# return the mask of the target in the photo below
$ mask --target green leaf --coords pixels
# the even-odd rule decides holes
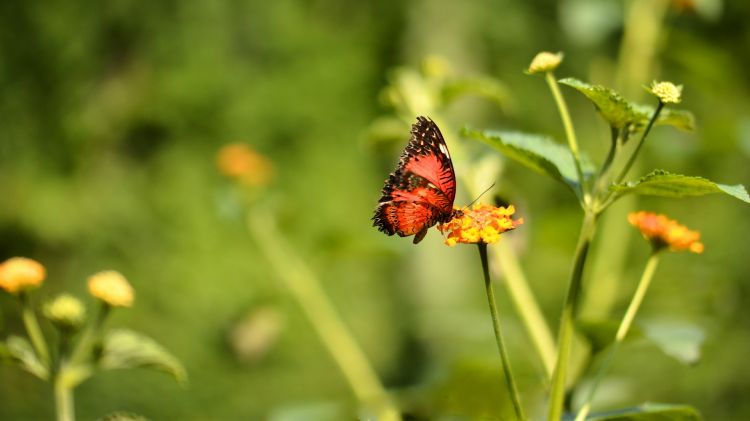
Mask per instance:
[[[684,131],[693,131],[695,128],[695,118],[693,114],[686,110],[680,110],[664,107],[660,113],[654,125],[665,125],[674,127]],[[633,110],[639,115],[639,119],[635,122],[639,126],[644,127],[650,119],[656,109],[650,105],[632,104]]]
[[[41,379],[46,380],[48,377],[48,370],[37,357],[32,346],[27,339],[17,336],[10,336],[7,340],[5,345],[6,351],[10,358],[23,369]]]
[[[652,322],[643,325],[643,329],[647,338],[662,350],[665,354],[674,358],[684,364],[695,364],[700,360],[701,352],[701,347],[705,339],[705,335],[702,329],[694,325],[681,322],[671,321],[660,321],[658,322]]]
[[[446,81],[443,86],[441,92],[442,100],[444,104],[448,104],[464,96],[473,95],[483,97],[495,102],[502,107],[508,106],[511,102],[511,98],[505,85],[492,78],[476,76],[472,77],[459,78]]]
[[[616,128],[622,128],[641,119],[641,115],[633,109],[632,105],[619,94],[613,90],[600,85],[592,85],[574,78],[566,78],[559,81],[559,83],[572,87],[580,92],[593,102],[596,108],[605,120],[612,126]]]
[[[673,174],[663,170],[655,170],[640,179],[610,186],[610,190],[615,191],[618,197],[630,193],[668,197],[679,197],[699,196],[716,193],[724,193],[750,204],[750,198],[743,185],[729,185],[719,184],[701,177]]]
[[[701,421],[702,417],[696,409],[687,405],[681,405],[654,403],[646,403],[638,407],[593,414],[587,417],[587,421]]]
[[[179,360],[151,338],[130,330],[120,329],[109,331],[104,337],[102,343],[101,357],[98,361],[99,366],[104,369],[150,368],[170,374],[181,384],[187,383],[187,373]]]
[[[577,194],[579,194],[579,185],[573,157],[569,149],[555,142],[549,137],[514,132],[496,131],[483,131],[464,128],[462,134],[482,141],[492,146],[508,157],[539,173],[549,176],[567,185]],[[581,157],[583,170],[586,175],[593,172],[593,165],[585,157]]]

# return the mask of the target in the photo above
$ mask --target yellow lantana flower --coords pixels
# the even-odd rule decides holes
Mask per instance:
[[[476,204],[470,209],[459,210],[451,221],[437,226],[440,231],[448,234],[444,244],[451,246],[461,243],[469,244],[480,243],[491,244],[498,241],[502,233],[516,228],[523,223],[523,219],[514,220],[510,217],[516,212],[514,206],[502,207],[496,207],[484,204]]]
[[[546,73],[555,70],[559,66],[563,58],[563,53],[553,53],[544,51],[537,54],[533,59],[527,71],[528,74]]]
[[[115,271],[104,271],[93,275],[88,280],[88,288],[91,295],[111,306],[116,307],[131,307],[134,300],[134,290],[123,275]]]
[[[46,269],[42,264],[32,259],[21,257],[13,257],[0,264],[0,287],[10,293],[15,294],[23,290],[36,288],[43,282],[46,277]]]
[[[268,184],[271,180],[273,176],[273,166],[270,160],[247,145],[243,143],[231,143],[224,146],[218,151],[216,159],[218,169],[221,174],[247,186],[263,186]]]
[[[630,213],[628,216],[629,223],[640,230],[644,238],[650,242],[655,249],[659,249],[668,248],[673,251],[681,251],[686,250],[699,254],[703,252],[704,246],[700,241],[700,232],[691,230],[662,214],[656,214],[652,212],[642,211]]]

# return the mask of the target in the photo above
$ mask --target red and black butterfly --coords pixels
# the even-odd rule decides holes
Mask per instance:
[[[397,234],[402,237],[416,234],[412,243],[416,244],[422,240],[430,227],[440,222],[448,222],[454,215],[453,206],[456,190],[456,179],[450,155],[444,139],[436,124],[428,118],[420,116],[412,126],[410,141],[402,153],[397,168],[386,180],[378,206],[372,219],[375,227],[389,235]]]

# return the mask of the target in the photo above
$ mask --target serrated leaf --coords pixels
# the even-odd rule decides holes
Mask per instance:
[[[684,364],[695,364],[700,360],[701,352],[701,347],[705,339],[705,334],[699,327],[694,325],[680,322],[670,321],[660,321],[658,322],[651,322],[643,325],[645,336],[667,355],[672,357]]]
[[[693,131],[695,128],[695,117],[690,111],[675,109],[664,107],[660,113],[654,125],[665,125],[674,127],[684,131]],[[635,123],[639,126],[645,126],[649,121],[655,110],[653,106],[638,104],[632,104],[633,109],[639,116],[638,120]]]
[[[577,194],[579,194],[579,184],[573,157],[569,149],[555,142],[550,137],[515,132],[474,130],[465,128],[462,132],[463,135],[477,139],[492,146],[508,157],[539,173],[549,176],[567,185]],[[582,156],[582,165],[584,173],[587,174],[593,171],[593,165]]]
[[[634,110],[631,104],[618,93],[611,89],[600,85],[593,85],[574,78],[565,78],[558,82],[573,88],[580,92],[593,102],[596,108],[605,120],[612,126],[619,129],[637,121],[642,117]]]
[[[104,369],[150,368],[170,374],[180,383],[187,383],[187,373],[179,360],[151,338],[130,330],[120,329],[107,332],[102,341],[101,357],[98,361],[99,366]]]
[[[687,405],[681,405],[654,403],[646,403],[637,407],[592,414],[586,418],[589,421],[701,421],[702,417],[696,409]]]
[[[474,95],[486,98],[495,102],[502,107],[509,105],[511,98],[505,85],[492,78],[476,76],[478,77],[472,77],[460,78],[446,81],[441,90],[442,103],[447,104],[461,97],[468,95]]]
[[[750,197],[743,185],[726,185],[717,183],[701,177],[673,174],[663,170],[655,170],[640,179],[610,186],[610,190],[615,191],[618,197],[630,193],[668,197],[679,197],[699,196],[716,193],[724,193],[750,204]]]
[[[32,346],[27,339],[17,336],[10,336],[6,341],[5,346],[6,350],[12,361],[16,363],[23,369],[41,379],[46,380],[48,377],[48,370],[37,357]]]

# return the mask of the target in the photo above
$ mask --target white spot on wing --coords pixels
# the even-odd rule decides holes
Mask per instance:
[[[450,158],[450,155],[447,148],[445,144],[441,143],[440,142],[439,147],[440,151],[448,157]]]

